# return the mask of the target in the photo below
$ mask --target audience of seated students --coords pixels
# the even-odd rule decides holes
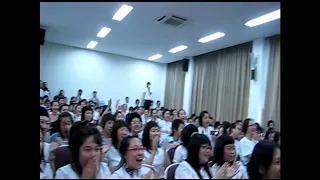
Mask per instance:
[[[48,86],[40,81],[40,179],[79,179],[83,178],[90,179],[106,179],[110,178],[121,179],[152,179],[167,178],[169,170],[173,165],[177,166],[173,175],[175,179],[183,179],[187,178],[194,179],[255,179],[270,178],[275,179],[280,178],[280,132],[276,131],[272,120],[268,121],[266,131],[252,119],[228,121],[221,122],[217,119],[211,117],[209,111],[202,111],[199,115],[193,114],[189,117],[185,110],[167,109],[161,106],[161,102],[157,100],[156,107],[153,107],[153,100],[149,110],[141,106],[138,98],[134,106],[130,106],[129,97],[125,97],[125,102],[121,104],[119,100],[113,105],[110,99],[107,105],[101,105],[95,90],[90,101],[84,99],[81,88],[76,96],[71,97],[69,102],[62,89],[57,96],[51,98]],[[56,166],[56,158],[59,158],[57,153],[60,148],[67,148],[70,157],[63,166]]]

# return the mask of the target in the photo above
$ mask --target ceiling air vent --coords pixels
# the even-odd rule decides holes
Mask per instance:
[[[183,17],[175,15],[166,15],[161,17],[157,20],[157,21],[162,24],[169,26],[176,27],[181,26],[187,22],[187,19]]]

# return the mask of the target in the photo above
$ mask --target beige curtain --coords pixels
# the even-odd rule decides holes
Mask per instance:
[[[165,95],[165,99],[164,106],[171,109],[173,108],[177,109],[181,109],[183,106],[184,87],[185,81],[185,73],[183,70],[183,61],[179,61],[177,62],[170,63],[167,65],[166,82]]]
[[[262,123],[263,127],[267,127],[267,121],[272,119],[275,123],[275,128],[280,131],[280,59],[281,53],[280,44],[281,44],[280,40],[280,36],[279,35],[277,36],[271,37],[267,39],[269,42],[270,47],[269,56],[269,63],[268,67],[267,84],[266,95],[264,107],[262,111]]]
[[[194,80],[192,100],[192,112],[198,114],[203,110],[209,111],[212,117],[219,121],[224,121],[233,122],[239,119],[247,118],[249,98],[250,78],[250,55],[252,47],[252,42],[213,52],[195,57],[195,65]]]

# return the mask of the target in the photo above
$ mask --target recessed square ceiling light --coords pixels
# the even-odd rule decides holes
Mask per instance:
[[[90,41],[88,45],[87,44],[87,48],[92,49],[99,43],[95,41]]]
[[[118,21],[120,21],[126,17],[130,12],[133,8],[132,6],[124,5],[114,14],[114,15],[112,19]]]
[[[155,55],[149,57],[148,60],[155,60],[160,58],[164,55],[159,54],[155,54]]]
[[[179,45],[181,46],[178,46],[169,50],[170,53],[176,53],[180,51],[182,51],[188,48],[188,47],[184,45]]]
[[[280,19],[280,9],[272,12],[259,17],[251,20],[244,24],[247,25],[245,26],[252,27],[257,26],[274,20],[279,19]]]
[[[221,32],[217,32],[217,33],[212,34],[204,37],[198,40],[198,42],[203,43],[209,42],[210,41],[215,40],[217,39],[225,36],[225,34]]]
[[[111,28],[109,28],[103,27],[99,32],[97,35],[97,37],[102,38],[104,38],[111,30]]]

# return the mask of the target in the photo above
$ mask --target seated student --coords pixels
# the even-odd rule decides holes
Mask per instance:
[[[128,136],[122,140],[119,150],[122,159],[123,165],[117,170],[112,174],[111,178],[116,179],[158,179],[159,175],[155,170],[148,166],[145,166],[142,164],[144,155],[145,147],[143,147],[140,139],[136,136]]]
[[[170,136],[167,137],[166,141],[168,144],[170,148],[174,148],[178,146],[182,143],[180,138],[181,136],[181,132],[185,126],[184,122],[180,119],[177,119],[172,122],[171,132]]]
[[[176,150],[175,151],[173,159],[173,163],[178,163],[182,162],[186,160],[188,155],[187,148],[187,147],[189,143],[190,138],[193,133],[198,132],[198,130],[195,125],[191,124],[185,126],[183,130],[181,132],[181,140],[182,144],[178,146]]]
[[[44,142],[50,143],[50,134],[49,129],[51,124],[50,120],[49,115],[46,109],[42,107],[40,107],[40,125],[42,128],[44,132],[44,138],[43,136]]]
[[[206,135],[197,133],[194,133],[191,138],[187,148],[188,152],[188,156],[186,161],[181,162],[178,166],[175,172],[175,179],[213,179],[211,178],[220,179],[225,179],[230,177],[234,175],[235,171],[231,168],[228,172],[226,166],[227,165],[222,166],[218,171],[215,176],[212,176],[208,163],[210,157],[212,153],[211,154],[212,149],[210,140],[209,139]]]
[[[163,142],[171,133],[172,122],[170,120],[170,110],[166,109],[163,112],[162,117],[163,115],[163,119],[157,121],[158,124],[161,129],[161,137],[160,142]]]
[[[241,156],[242,163],[245,165],[250,161],[251,154],[253,150],[256,143],[253,139],[253,137],[255,130],[255,125],[252,119],[246,119],[243,123],[243,127],[242,129],[245,136],[245,137],[242,138],[239,143],[240,146]]]
[[[104,146],[110,143],[111,141],[111,131],[115,121],[116,121],[114,116],[111,114],[110,113],[103,115],[103,116],[101,120],[100,125],[103,129],[103,141],[102,145]]]
[[[40,179],[52,179],[53,177],[53,171],[52,171],[50,163],[49,164],[46,160],[45,162],[44,151],[45,151],[44,149],[44,145],[45,143],[43,138],[44,136],[44,132],[42,128],[41,127],[40,125]]]
[[[213,135],[212,137],[211,132],[215,130],[212,126],[209,126],[210,120],[210,116],[208,112],[206,111],[202,111],[199,116],[199,125],[198,132],[201,134],[203,134],[207,136],[211,142],[211,146],[215,145],[214,144]]]
[[[111,176],[109,169],[106,163],[100,162],[101,156],[101,148],[102,140],[101,136],[99,132],[95,127],[89,126],[87,121],[80,122],[76,122],[71,128],[70,133],[69,146],[72,158],[72,163],[62,167],[57,170],[55,178],[58,179],[106,179]]]
[[[110,169],[112,173],[113,172],[120,167],[121,167],[121,156],[119,152],[119,150],[120,144],[123,139],[128,136],[129,130],[127,125],[126,122],[118,120],[119,121],[115,121],[111,131],[111,142],[108,149],[106,148],[103,149],[104,157],[104,161],[106,162],[107,160],[109,168]]]
[[[130,131],[129,135],[133,135],[139,137],[141,140],[142,138],[142,120],[141,116],[137,113],[131,113],[128,120],[128,124]]]
[[[247,170],[246,172],[246,167],[242,165],[241,161],[236,161],[235,141],[234,140],[231,136],[224,134],[217,138],[214,149],[213,164],[213,165],[210,169],[213,176],[215,176],[218,170],[224,163],[228,163],[229,165],[235,169],[239,169],[240,170],[236,172],[235,176],[231,177],[233,179],[248,179]]]
[[[71,114],[67,112],[62,112],[58,117],[57,121],[53,122],[51,132],[50,142],[52,142],[56,140],[58,138],[62,143],[62,145],[68,145],[68,142],[70,129],[73,123],[73,119]]]
[[[164,177],[164,171],[167,166],[171,164],[166,152],[167,148],[167,144],[165,143],[162,147],[158,146],[161,144],[159,144],[161,133],[160,129],[157,123],[153,121],[151,121],[146,124],[144,129],[142,141],[143,145],[146,149],[144,153],[144,159],[143,163],[146,164],[154,166],[157,171],[160,172],[160,177]]]
[[[251,155],[251,158],[247,166],[247,168],[248,174],[250,179],[280,179],[281,177],[281,154],[279,146],[278,146],[272,141],[264,140],[257,143]]]

